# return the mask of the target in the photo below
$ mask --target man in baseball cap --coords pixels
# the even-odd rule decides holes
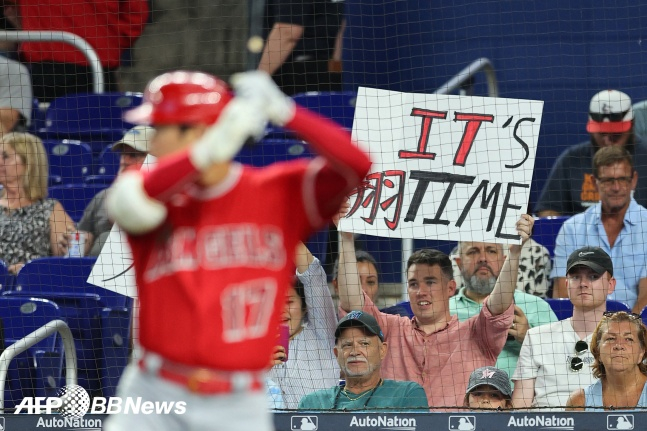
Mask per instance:
[[[612,146],[621,146],[626,148],[633,157],[638,178],[647,178],[647,146],[634,131],[634,115],[631,98],[623,92],[615,89],[601,90],[593,96],[589,104],[588,120],[586,124],[586,129],[590,136],[590,140],[568,148],[560,155],[553,167],[534,210],[539,216],[574,215],[582,212],[599,201],[600,196],[595,186],[595,179],[591,169],[594,155],[601,148]],[[643,181],[636,189],[634,197],[640,205],[647,207],[647,182]]]
[[[473,409],[505,409],[512,408],[512,390],[510,380],[508,374],[503,370],[489,366],[478,368],[471,373],[465,395],[464,406]]]
[[[85,209],[78,226],[79,231],[85,232],[85,239],[84,254],[90,256],[98,256],[112,228],[113,223],[108,217],[105,207],[106,189],[96,194]],[[150,126],[139,125],[126,132],[122,138],[111,146],[111,151],[120,152],[119,165],[119,173],[129,169],[139,169],[149,153],[149,147],[150,141],[156,131]]]
[[[516,370],[512,376],[514,387],[512,398],[514,408],[541,407],[564,408],[573,389],[588,386],[597,380],[592,373],[593,357],[589,349],[594,330],[606,311],[608,295],[614,292],[616,285],[611,257],[602,248],[586,246],[574,250],[569,256],[567,262],[567,292],[573,311],[572,316],[554,323],[543,325],[529,329],[524,340]]]
[[[333,350],[342,372],[346,379],[344,385],[321,390],[308,394],[301,399],[298,409],[352,410],[362,410],[382,408],[388,408],[390,412],[398,412],[415,410],[428,411],[428,403],[425,390],[416,382],[383,379],[381,375],[381,365],[387,351],[387,344],[384,340],[384,335],[376,319],[371,315],[362,311],[351,311],[339,322],[335,331],[336,344]]]

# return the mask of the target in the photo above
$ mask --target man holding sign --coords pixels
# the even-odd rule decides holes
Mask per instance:
[[[343,311],[362,310],[376,317],[390,347],[382,368],[384,377],[396,380],[409,380],[419,383],[425,390],[431,407],[461,407],[470,374],[476,368],[494,365],[506,342],[508,331],[513,322],[514,308],[513,303],[521,245],[517,244],[511,245],[493,291],[478,315],[460,323],[456,315],[450,315],[449,298],[453,296],[456,290],[451,262],[448,256],[437,250],[423,249],[412,254],[407,263],[407,281],[409,298],[414,315],[413,319],[382,313],[362,291],[358,275],[353,240],[346,234],[342,234],[339,271],[338,278],[340,305]],[[529,238],[534,221],[531,216],[523,214],[515,226],[524,243]]]

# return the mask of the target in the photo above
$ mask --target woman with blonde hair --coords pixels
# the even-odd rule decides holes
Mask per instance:
[[[68,232],[74,230],[76,226],[59,201],[47,198],[48,172],[48,164],[47,155],[41,140],[32,134],[15,132],[6,134],[0,140],[0,184],[3,188],[0,192],[0,257],[8,266],[10,272],[17,273],[28,260],[48,256],[64,256],[67,252],[69,236]]]
[[[638,407],[647,407],[647,337],[647,327],[643,324],[640,316],[636,314],[623,312],[606,312],[594,331],[591,343],[591,352],[594,358],[593,375],[600,380],[585,388],[580,389],[572,393],[567,403],[567,410],[581,410],[592,411],[608,409],[634,409]]]

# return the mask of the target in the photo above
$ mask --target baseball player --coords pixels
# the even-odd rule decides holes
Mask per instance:
[[[142,105],[126,114],[127,121],[156,127],[150,148],[158,157],[158,164],[149,172],[127,172],[119,176],[107,195],[107,208],[112,218],[126,232],[132,251],[141,308],[139,324],[143,358],[126,369],[117,394],[123,399],[141,397],[143,402],[186,402],[186,408],[172,409],[170,414],[115,414],[107,421],[106,430],[237,430],[273,430],[264,387],[264,372],[277,339],[279,318],[294,269],[292,261],[297,243],[322,226],[336,213],[345,195],[362,181],[370,166],[370,159],[352,143],[349,134],[332,122],[292,103],[264,72],[250,72],[233,77],[235,97],[223,81],[204,73],[180,71],[163,74],[148,84]],[[321,155],[315,159],[278,163],[263,169],[244,166],[231,161],[249,137],[261,134],[267,120],[297,132]]]

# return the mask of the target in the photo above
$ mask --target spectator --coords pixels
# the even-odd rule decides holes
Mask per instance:
[[[299,283],[288,290],[288,300],[282,316],[282,322],[290,327],[290,338],[286,360],[285,351],[282,347],[275,351],[274,364],[269,373],[269,377],[281,388],[285,405],[289,409],[296,409],[302,397],[311,392],[337,384],[339,377],[339,368],[332,353],[335,342],[333,335],[337,322],[336,310],[329,289],[326,275],[319,260],[313,256],[304,244],[300,243],[297,247],[296,258],[297,274]]]
[[[633,124],[634,116],[630,96],[617,90],[603,90],[590,99],[589,118],[586,128],[590,135],[590,140],[571,147],[561,154],[553,167],[535,208],[535,213],[541,216],[568,215],[578,214],[600,201],[595,180],[590,171],[593,157],[598,149],[610,146],[618,146],[626,148],[635,159],[639,177],[647,179],[647,147],[634,132]],[[635,199],[643,206],[647,205],[647,183],[643,183],[636,191]]]
[[[105,189],[96,194],[87,206],[79,223],[78,230],[86,232],[87,237],[85,245],[85,254],[91,256],[98,256],[112,228],[113,223],[108,217],[105,207],[105,200],[107,189]],[[132,167],[140,168],[148,154],[150,141],[155,131],[152,127],[139,125],[126,132],[121,140],[112,145],[112,151],[120,151],[119,172],[121,172]]]
[[[647,254],[647,227],[644,222],[647,218],[647,209],[639,205],[632,197],[632,192],[636,187],[638,177],[633,165],[631,156],[624,147],[608,147],[599,150],[593,158],[593,173],[595,180],[595,188],[599,193],[601,201],[588,209],[583,213],[572,217],[563,224],[556,239],[554,266],[550,276],[554,279],[554,297],[566,297],[565,280],[566,257],[575,249],[585,246],[599,246],[612,257],[617,283],[616,289],[609,299],[625,302],[636,313],[640,313],[647,304],[647,268],[645,261]]]
[[[380,291],[379,290],[379,273],[377,269],[377,263],[374,257],[368,252],[361,250],[356,250],[355,254],[357,265],[357,269],[362,290],[364,291],[374,304],[378,303]],[[338,283],[339,261],[336,260],[333,267],[332,282],[336,293],[338,294],[339,290]]]
[[[335,332],[335,342],[334,353],[340,366],[346,377],[345,385],[322,390],[306,395],[299,404],[299,409],[348,410],[389,409],[389,412],[421,409],[428,410],[427,397],[423,388],[417,383],[384,379],[381,372],[382,362],[386,357],[388,348],[382,330],[374,317],[362,311],[351,311],[340,321]]]
[[[31,81],[29,72],[25,66],[1,54],[0,57],[0,136],[11,131],[25,131],[30,124],[32,112],[33,100]]]
[[[519,263],[517,290],[542,298],[546,298],[549,291],[549,275],[552,268],[552,262],[550,254],[547,249],[532,238],[530,238],[522,247]],[[463,280],[460,269],[454,258],[452,262],[454,273],[454,278],[459,288],[463,286]],[[451,253],[452,257],[458,254],[458,246]]]
[[[81,0],[73,2],[64,2],[60,0],[5,0],[5,12],[17,29],[28,31],[67,31],[83,38],[94,48],[100,60],[104,70],[105,91],[118,91],[115,70],[119,67],[121,54],[129,48],[142,32],[148,16],[148,0]],[[74,46],[59,42],[23,42],[20,48],[20,56],[30,67],[35,97],[41,102],[49,102],[55,98],[68,94],[94,91],[92,71],[85,56]]]
[[[647,357],[646,353],[647,345],[647,329],[641,320],[641,316],[624,312],[606,313],[598,324],[593,334],[590,348],[595,360],[593,367],[593,374],[598,380],[587,388],[575,390],[567,402],[568,410],[602,411],[609,408],[622,409],[647,408]]]
[[[53,199],[47,199],[48,167],[47,156],[41,140],[36,136],[26,133],[13,132],[4,135],[0,141],[0,184],[3,188],[0,192],[0,257],[8,266],[9,271],[15,274],[30,260],[47,256],[63,256],[68,252],[69,237],[68,232],[75,230],[74,223],[59,202]]]
[[[511,399],[512,393],[509,376],[505,371],[494,367],[482,367],[473,371],[469,379],[464,401],[464,406],[473,409],[495,409],[499,410],[512,408],[512,403]]]
[[[339,278],[340,306],[345,312],[361,309],[376,317],[385,333],[385,338],[390,346],[390,353],[386,356],[383,369],[385,377],[397,380],[410,380],[420,383],[426,390],[430,407],[457,407],[463,405],[465,390],[471,371],[480,367],[494,364],[504,345],[513,317],[513,300],[521,245],[512,245],[493,291],[479,314],[464,322],[459,322],[457,317],[449,314],[449,298],[455,293],[456,285],[452,277],[452,266],[448,256],[436,250],[423,249],[412,254],[407,263],[408,292],[414,319],[381,313],[367,295],[362,293],[358,280],[353,241],[344,233],[341,243]],[[531,216],[523,215],[517,223],[517,230],[524,243],[528,239],[534,222]]]
[[[573,316],[568,319],[530,329],[526,335],[512,379],[515,385],[512,400],[515,408],[541,407],[551,407],[556,410],[560,410],[564,407],[571,392],[589,385],[595,381],[592,371],[593,358],[588,350],[596,326],[605,312],[607,295],[613,292],[616,285],[612,260],[605,251],[597,247],[585,247],[574,251],[568,258],[567,267],[567,282],[568,294],[573,307]]]
[[[458,316],[459,321],[464,321],[479,314],[485,300],[492,292],[505,260],[504,250],[502,244],[475,242],[458,242],[458,255],[455,260],[460,270],[464,286],[459,290],[458,294],[449,299],[449,312]],[[553,322],[558,320],[548,303],[542,299],[516,289],[514,293],[514,316],[512,324],[508,332],[508,338],[502,351],[497,358],[496,367],[511,375],[515,370],[521,347],[528,329]]]
[[[269,0],[266,6],[266,26],[269,31],[258,69],[269,73],[284,92],[291,95],[308,91],[326,91],[341,90],[341,73],[330,73],[329,62],[333,57],[344,14],[344,0],[337,1],[325,0]]]

